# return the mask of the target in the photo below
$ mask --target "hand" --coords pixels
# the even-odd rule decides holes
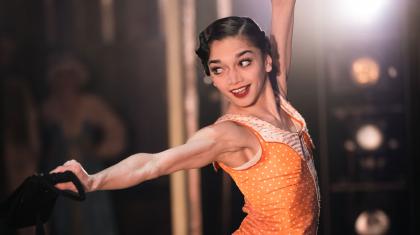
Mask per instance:
[[[59,173],[67,171],[70,171],[74,173],[80,181],[83,186],[85,190],[85,192],[91,192],[92,190],[93,181],[93,177],[86,172],[83,168],[80,163],[75,160],[70,160],[66,162],[61,166],[59,166],[50,172],[51,173]],[[55,187],[61,190],[70,190],[74,192],[78,192],[75,186],[72,182],[68,182],[66,183],[60,183],[55,185]]]

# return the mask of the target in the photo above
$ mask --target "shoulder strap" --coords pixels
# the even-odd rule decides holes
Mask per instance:
[[[290,116],[300,123],[302,126],[302,131],[305,136],[304,139],[305,139],[305,143],[311,148],[315,148],[315,146],[311,137],[308,130],[305,120],[302,116],[293,106],[286,98],[281,95],[279,95],[281,103],[280,101],[280,104],[281,108]]]

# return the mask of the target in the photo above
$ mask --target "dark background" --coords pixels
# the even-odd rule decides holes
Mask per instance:
[[[362,211],[380,209],[389,216],[391,225],[387,234],[417,234],[419,183],[417,177],[420,152],[419,103],[420,80],[419,76],[420,2],[414,0],[394,1],[377,21],[369,26],[359,26],[336,19],[340,14],[333,8],[337,1],[302,1],[297,2],[296,8],[292,71],[289,83],[289,99],[306,119],[316,146],[316,161],[322,194],[321,209],[320,234],[355,234],[354,225],[356,218]],[[115,40],[111,43],[103,42],[100,32],[100,1],[63,0],[55,1],[53,23],[47,15],[46,0],[16,1],[0,0],[0,34],[10,36],[16,41],[17,49],[12,70],[29,84],[37,107],[45,100],[47,56],[56,51],[70,50],[76,53],[90,69],[91,79],[86,88],[102,97],[122,118],[127,129],[128,144],[122,157],[106,162],[108,166],[135,152],[159,152],[167,147],[167,132],[165,60],[165,40],[170,40],[161,30],[159,1],[120,0],[114,2],[115,22]],[[118,227],[120,234],[171,234],[170,218],[169,177],[162,177],[156,180],[125,190],[113,191],[112,196],[116,209]],[[242,198],[234,185],[230,195],[223,194],[222,188],[223,174],[210,166],[202,169],[203,234],[222,234],[236,229],[243,217],[241,212]],[[398,78],[393,80],[382,73],[376,86],[361,87],[352,82],[349,72],[350,61],[361,56],[372,56],[384,69],[391,65],[398,70]],[[400,147],[392,150],[384,146],[374,151],[366,151],[360,148],[350,153],[343,147],[344,141],[353,139],[357,129],[365,123],[373,123],[381,127],[385,140],[396,139]],[[200,108],[200,126],[211,124],[220,114],[220,101],[214,88],[202,82],[203,72],[198,67],[197,71]],[[233,14],[251,16],[268,32],[269,26],[269,1],[233,0]],[[217,18],[215,1],[197,1],[197,32]],[[385,159],[386,164],[383,168],[366,169],[357,164],[368,155],[376,159]],[[222,202],[227,196],[232,208],[222,208]],[[53,26],[55,38],[49,38],[48,33]],[[2,96],[3,102],[7,102],[7,97]],[[7,196],[2,192],[2,199]]]

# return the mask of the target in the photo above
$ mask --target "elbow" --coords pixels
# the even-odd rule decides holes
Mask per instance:
[[[161,176],[163,171],[159,166],[158,161],[156,157],[152,157],[152,158],[147,164],[146,168],[148,169],[146,177],[146,180],[149,180],[157,178]]]
[[[161,174],[161,169],[159,169],[156,159],[151,155],[147,154],[146,157],[144,154],[140,154],[135,157],[139,160],[138,161],[128,165],[127,168],[129,168],[127,172],[128,172],[127,177],[126,175],[127,181],[127,185],[130,186],[136,185],[155,178],[159,177]]]

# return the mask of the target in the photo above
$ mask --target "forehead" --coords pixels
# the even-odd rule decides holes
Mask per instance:
[[[242,36],[230,36],[232,37],[227,37],[220,40],[216,40],[211,43],[210,48],[210,53],[209,58],[210,60],[215,59],[221,59],[229,57],[234,57],[239,53],[245,50],[250,50],[255,51],[257,54],[259,50],[246,38]]]

